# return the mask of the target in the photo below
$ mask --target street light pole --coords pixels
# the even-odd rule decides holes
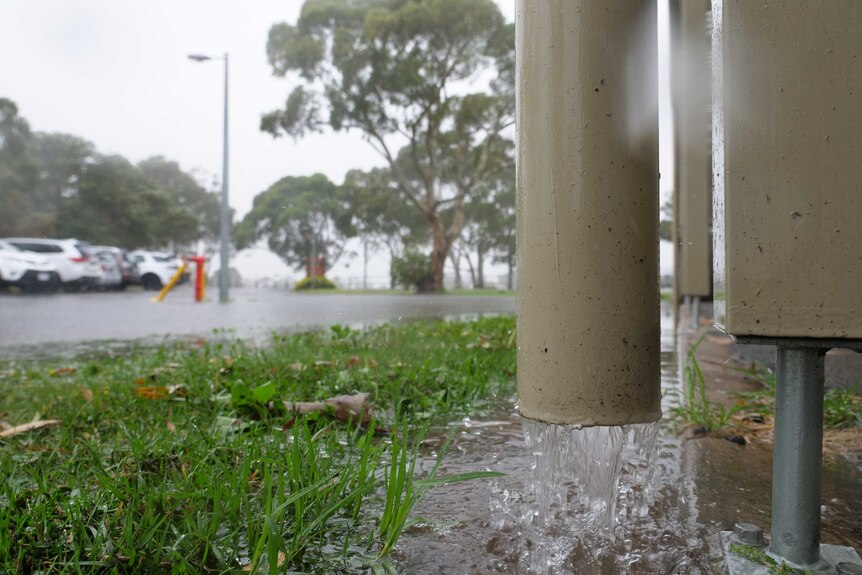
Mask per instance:
[[[205,55],[195,54],[187,56],[192,60],[199,62],[214,60],[224,60],[224,110],[223,133],[223,163],[222,186],[220,218],[220,267],[218,280],[219,286],[219,302],[224,303],[229,302],[229,260],[230,238],[230,211],[228,199],[229,195],[229,156],[228,101],[229,57],[226,52],[223,57],[213,57]]]

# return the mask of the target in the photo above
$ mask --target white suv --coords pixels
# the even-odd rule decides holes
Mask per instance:
[[[137,265],[140,277],[140,281],[145,290],[157,290],[162,288],[174,275],[182,262],[180,259],[170,254],[158,252],[152,252],[140,250],[128,253],[129,259]],[[184,275],[178,283],[182,283],[188,279],[188,275]]]
[[[10,286],[15,286],[25,292],[44,291],[55,291],[59,288],[60,282],[55,265],[46,258],[35,254],[23,252],[10,243],[0,240],[0,289]]]
[[[100,283],[102,274],[100,266],[96,260],[90,257],[86,251],[86,244],[73,239],[15,238],[5,238],[6,241],[21,250],[36,253],[46,258],[55,265],[64,289],[68,291],[76,291],[85,290],[96,286]]]

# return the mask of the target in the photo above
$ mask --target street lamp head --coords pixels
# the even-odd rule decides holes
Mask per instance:
[[[188,57],[190,59],[199,62],[207,61],[213,59],[209,56],[200,54],[189,54]]]

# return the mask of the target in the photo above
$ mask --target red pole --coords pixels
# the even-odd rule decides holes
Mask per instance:
[[[196,264],[195,285],[195,292],[194,296],[196,302],[202,302],[204,298],[206,276],[205,276],[204,265],[206,261],[206,257],[202,256],[194,256],[190,258]]]

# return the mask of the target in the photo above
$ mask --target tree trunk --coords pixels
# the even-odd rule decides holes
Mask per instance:
[[[485,287],[484,276],[484,252],[481,248],[477,252],[477,281],[475,287],[478,289],[482,289]]]
[[[471,259],[469,253],[464,256],[467,262],[471,277],[471,281],[473,289],[476,289],[477,285],[477,279],[475,269]]]
[[[450,249],[450,262],[452,263],[454,271],[454,283],[456,289],[462,289],[462,279],[459,266],[461,257],[460,253],[454,249]]]
[[[433,214],[428,217],[429,226],[432,238],[431,266],[430,275],[427,281],[422,283],[419,287],[419,293],[441,292],[444,291],[444,268],[451,244],[445,232],[443,224],[438,214]]]

